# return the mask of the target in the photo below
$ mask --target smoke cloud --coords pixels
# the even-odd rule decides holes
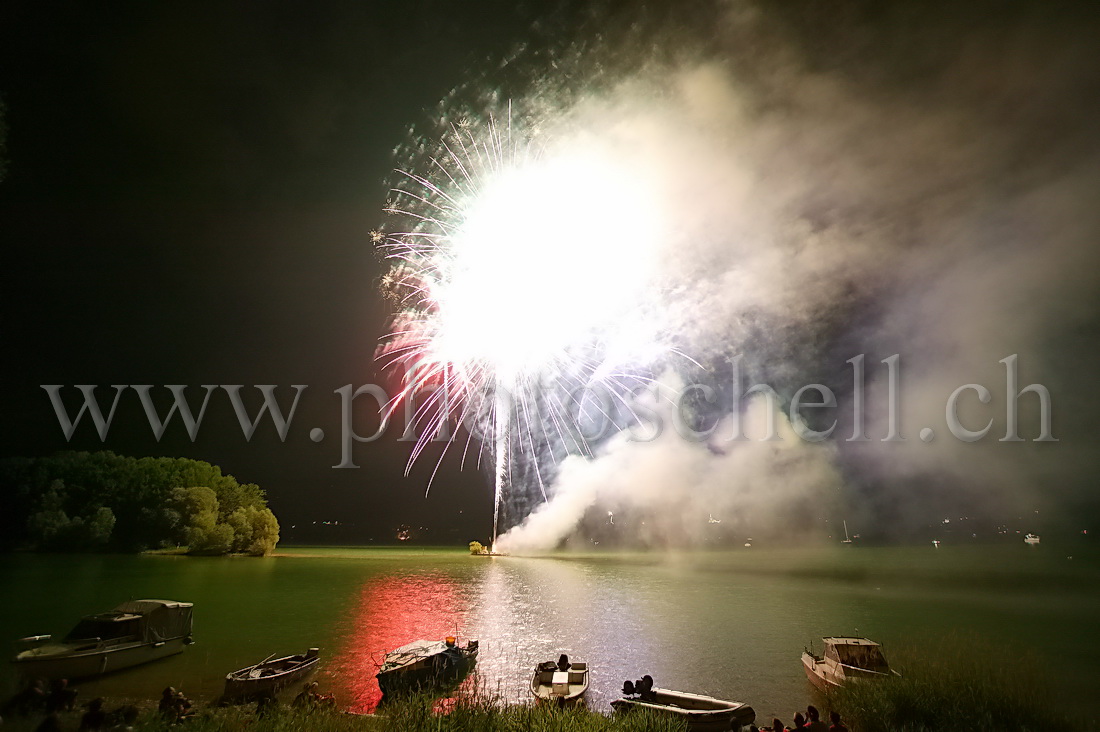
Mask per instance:
[[[632,530],[632,541],[649,546],[703,546],[720,530],[724,536],[733,525],[743,531],[746,527],[739,517],[757,517],[753,530],[761,532],[788,532],[795,541],[807,530],[801,519],[819,516],[836,503],[841,480],[832,458],[833,446],[800,441],[784,414],[775,415],[764,397],[749,399],[741,430],[758,440],[767,435],[769,418],[775,421],[777,440],[726,442],[735,429],[726,421],[717,423],[709,441],[693,441],[678,432],[673,398],[661,399],[654,393],[651,413],[661,428],[639,432],[624,430],[605,443],[594,458],[570,456],[561,465],[552,499],[535,510],[523,524],[499,539],[499,549],[520,554],[552,550],[577,529],[586,515],[599,506],[598,522],[614,526],[615,516],[641,518]],[[761,523],[782,520],[780,526]],[[667,385],[653,391],[670,390]]]
[[[1100,69],[1089,49],[1096,21],[1042,8],[977,6],[960,15],[950,6],[873,14],[850,2],[824,12],[735,2],[689,32],[586,44],[556,56],[557,69],[533,85],[537,92],[516,103],[517,115],[543,120],[546,135],[594,140],[644,170],[667,219],[651,310],[668,342],[692,360],[666,359],[664,382],[708,380],[719,395],[713,405],[697,405],[697,416],[726,427],[734,409],[757,421],[769,409],[762,400],[737,400],[729,364],[740,355],[746,384],[767,383],[780,395],[781,442],[684,441],[671,429],[647,443],[620,431],[589,455],[543,456],[549,499],[500,541],[512,551],[542,550],[566,543],[583,525],[587,536],[618,516],[630,515],[636,539],[648,544],[699,544],[714,519],[738,526],[740,534],[789,531],[832,532],[840,517],[887,532],[921,527],[944,512],[975,511],[993,518],[1056,508],[1096,507],[1090,479],[1098,465],[1090,446],[1096,402],[1086,378],[1095,369],[1098,302],[1100,146],[1095,131]],[[795,390],[811,382],[830,386],[839,404],[814,423],[838,422],[826,445],[801,442],[784,415]],[[1057,442],[1036,442],[1040,400],[1032,393],[1018,399],[1021,442],[999,442],[1007,432],[1006,356],[1018,355],[1019,388],[1038,382],[1050,391]],[[973,392],[959,401],[959,418],[972,430],[993,422],[985,439],[967,443],[950,436],[944,406],[954,389],[973,382],[990,389],[992,401],[982,405]],[[900,354],[901,442],[889,442],[886,357]],[[851,359],[865,353],[864,441],[849,441],[856,419]],[[517,481],[510,489],[537,504],[539,488]],[[917,437],[926,426],[936,434],[929,442]]]

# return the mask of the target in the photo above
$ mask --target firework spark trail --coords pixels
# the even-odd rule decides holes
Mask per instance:
[[[630,413],[630,390],[645,379],[622,354],[653,351],[653,321],[639,305],[650,276],[656,232],[654,207],[635,172],[616,167],[619,161],[588,139],[559,141],[552,148],[515,137],[510,104],[506,126],[490,116],[484,128],[454,126],[426,158],[425,172],[401,170],[385,212],[406,223],[377,242],[392,264],[382,283],[399,309],[376,355],[386,368],[401,372],[402,387],[386,408],[387,420],[403,405],[410,410],[418,394],[430,393],[413,411],[413,424],[419,432],[405,472],[454,421],[466,427],[471,438],[479,439],[478,462],[486,450],[494,455],[494,544],[498,535],[501,509],[517,460],[530,458],[544,500],[547,492],[536,452],[544,448],[552,455],[592,452],[578,423],[595,415],[612,422],[619,407]],[[574,396],[596,385],[604,387],[612,403],[611,412],[597,401]],[[446,453],[445,446],[432,473],[433,480]]]
[[[503,392],[498,390],[496,395],[497,403],[495,413],[496,422],[495,427],[496,434],[495,439],[496,460],[494,482],[494,514],[492,540],[490,547],[491,551],[495,549],[498,536],[500,506],[508,472],[509,444],[508,435],[510,419],[510,409],[503,399]]]

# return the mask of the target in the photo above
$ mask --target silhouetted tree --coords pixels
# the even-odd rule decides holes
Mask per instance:
[[[130,458],[107,452],[69,452],[38,459],[11,459],[0,462],[0,548],[25,548],[44,551],[108,549],[126,551],[183,545],[198,553],[220,554],[232,551],[260,555],[271,554],[279,538],[278,520],[267,507],[263,491],[254,484],[241,484],[210,463],[182,458]]]

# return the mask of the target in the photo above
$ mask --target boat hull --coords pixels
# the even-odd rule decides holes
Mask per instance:
[[[286,657],[243,669],[227,675],[222,700],[229,702],[251,701],[263,696],[276,695],[287,688],[303,681],[311,676],[316,670],[320,658],[316,655],[299,655]],[[293,667],[274,675],[251,678],[246,675],[252,669],[289,663],[297,662]]]
[[[379,673],[376,677],[384,698],[390,698],[404,694],[435,690],[444,690],[461,682],[475,665],[478,652],[476,646],[472,648],[462,648],[452,655],[439,654],[425,658],[415,663]]]
[[[56,679],[80,679],[94,677],[162,659],[183,652],[186,638],[180,637],[156,643],[137,643],[83,651],[36,654],[32,651],[20,653],[13,662],[17,672],[27,678]]]
[[[647,701],[640,698],[621,698],[611,702],[613,708],[620,712],[628,712],[634,709],[647,709],[655,713],[685,721],[690,732],[715,732],[741,728],[754,722],[756,717],[755,711],[747,704],[722,700],[706,696],[656,688],[652,690],[653,698]]]
[[[822,639],[826,650],[819,656],[804,650],[801,659],[807,678],[820,691],[827,693],[842,686],[859,683],[877,683],[898,676],[889,666],[881,652],[879,644],[866,638],[844,637],[827,637]]]
[[[808,653],[804,652],[802,656],[802,662],[807,678],[813,686],[824,693],[828,693],[833,690],[839,688],[840,684],[836,680],[830,679],[825,663],[817,659]]]
[[[556,665],[551,662],[535,668],[531,683],[531,688],[536,704],[563,707],[570,707],[582,704],[589,685],[589,670],[586,663],[575,663],[565,672],[557,671]]]

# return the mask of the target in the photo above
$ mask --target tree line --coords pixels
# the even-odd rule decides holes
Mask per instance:
[[[133,458],[106,452],[66,452],[43,458],[13,458],[0,461],[0,549],[43,551],[111,551],[130,552],[181,547],[198,554],[271,554],[279,538],[279,525],[258,485],[239,482],[210,463],[184,458]]]

